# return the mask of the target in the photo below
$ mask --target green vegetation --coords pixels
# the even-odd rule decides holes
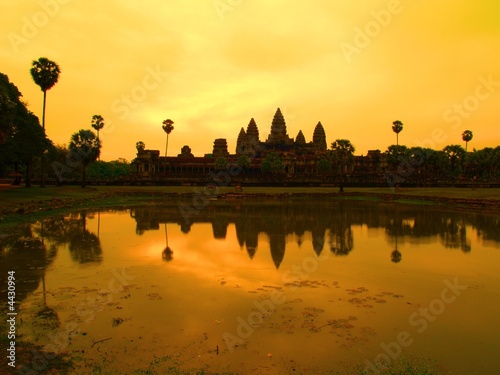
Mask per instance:
[[[128,207],[147,204],[177,205],[181,200],[190,202],[200,189],[186,186],[102,186],[83,189],[76,186],[49,187],[42,189],[26,189],[18,187],[0,188],[0,225],[4,227],[30,221],[62,211],[86,208],[90,209],[101,208]],[[500,212],[500,188],[474,190],[463,188],[407,188],[396,190],[385,188],[351,188],[348,193],[339,196],[332,187],[244,187],[241,198],[275,201],[277,199],[344,199],[398,202],[402,203],[442,205],[449,209],[481,210],[496,213]],[[219,187],[218,192],[220,199],[230,199],[235,191],[234,187]],[[210,204],[217,204],[216,200]]]
[[[218,171],[226,170],[228,163],[227,159],[223,157],[218,157],[215,162],[215,169]]]
[[[81,129],[81,130],[73,134],[69,146],[69,156],[75,165],[80,166],[82,170],[82,174],[81,187],[86,187],[86,176],[87,166],[91,163],[97,160],[100,153],[101,146],[94,133],[88,130]]]
[[[339,192],[342,193],[344,192],[344,178],[345,172],[348,166],[352,165],[354,159],[354,155],[355,149],[349,140],[345,139],[337,139],[331,146],[332,152],[332,156],[334,163],[338,168],[340,177],[340,183]]]
[[[273,152],[269,153],[261,164],[261,169],[262,173],[273,175],[277,178],[284,173],[284,165],[280,157],[277,153]]]
[[[25,105],[20,99],[22,95],[14,84],[10,83],[7,76],[0,73],[0,142],[2,139],[5,141],[0,143],[0,174],[11,172],[13,181],[17,176],[16,184],[20,179],[21,172],[25,172],[26,177],[25,181],[26,187],[31,186],[31,169],[35,161],[36,157],[41,155],[51,144],[47,138],[36,116],[27,109]]]

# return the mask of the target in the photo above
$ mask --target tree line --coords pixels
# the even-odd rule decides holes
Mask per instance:
[[[96,132],[89,129],[82,129],[71,135],[68,146],[55,145],[46,135],[45,131],[46,115],[47,92],[57,84],[61,71],[57,63],[46,58],[42,57],[32,62],[30,73],[34,83],[38,85],[43,93],[42,122],[28,109],[26,103],[22,101],[22,94],[14,84],[10,82],[7,75],[0,73],[0,176],[12,178],[14,184],[19,184],[23,175],[26,187],[31,187],[32,176],[37,176],[41,187],[45,187],[45,177],[55,179],[60,186],[64,180],[75,180],[75,174],[81,173],[81,186],[86,187],[88,171],[93,179],[102,177],[113,178],[129,173],[129,164],[123,159],[111,162],[100,162],[100,155],[102,144],[99,137],[99,132],[105,125],[103,117],[99,115],[94,115],[91,120],[91,126]],[[87,169],[98,160],[94,168]]]
[[[95,114],[91,120],[91,126],[96,132],[89,129],[82,129],[71,135],[68,146],[55,145],[45,134],[45,119],[47,99],[47,92],[57,84],[61,71],[57,63],[46,58],[42,57],[33,61],[30,73],[35,84],[39,86],[43,94],[42,122],[30,111],[22,100],[22,94],[4,73],[0,73],[0,177],[13,177],[14,183],[19,183],[24,174],[25,186],[29,188],[33,176],[37,176],[41,187],[45,186],[45,176],[55,180],[60,185],[65,180],[74,180],[80,172],[81,186],[85,187],[89,176],[94,180],[101,178],[111,179],[128,174],[130,169],[126,160],[122,159],[111,162],[100,162],[100,155],[102,144],[99,133],[105,125],[104,117]],[[448,145],[441,150],[417,147],[409,147],[399,144],[399,135],[403,129],[403,123],[399,120],[392,122],[392,129],[396,136],[396,145],[392,145],[380,156],[385,160],[384,169],[379,169],[375,160],[375,169],[367,173],[384,173],[390,186],[410,181],[426,183],[439,180],[445,183],[453,183],[460,179],[489,180],[498,180],[500,161],[500,147],[468,151],[468,144],[473,138],[473,131],[465,130],[462,134],[462,139],[465,143],[465,149],[459,144]],[[353,171],[355,146],[348,139],[336,139],[326,153],[317,158],[316,173],[323,176],[326,180],[335,178],[338,182],[342,193],[346,180]],[[279,179],[285,172],[285,164],[278,153],[270,153],[261,162],[260,169],[263,174]],[[162,128],[166,135],[165,157],[167,156],[169,135],[174,128],[172,119],[168,119],[162,122]],[[238,165],[244,170],[250,168],[251,160],[243,155],[238,158]],[[228,163],[225,158],[218,158],[215,162],[215,169],[220,170],[227,168]],[[141,141],[136,144],[138,152],[145,149],[145,144]]]

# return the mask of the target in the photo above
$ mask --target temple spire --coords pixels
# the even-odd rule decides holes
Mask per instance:
[[[314,130],[313,137],[313,143],[316,147],[318,149],[322,151],[326,151],[327,149],[326,136],[325,131],[321,123],[319,121]]]
[[[271,130],[266,143],[282,143],[289,144],[294,141],[288,136],[286,128],[286,124],[283,116],[279,107],[276,112],[272,121]]]
[[[240,154],[244,152],[245,146],[247,136],[245,131],[243,127],[242,127],[239,134],[237,139],[236,150],[236,154]]]
[[[301,144],[301,145],[306,143],[305,138],[301,130],[299,130],[299,132],[296,137],[295,142],[297,144]]]

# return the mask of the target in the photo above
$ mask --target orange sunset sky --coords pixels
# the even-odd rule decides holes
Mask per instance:
[[[177,155],[183,145],[189,145],[196,157],[211,152],[214,138],[226,138],[233,154],[239,130],[255,117],[262,141],[267,138],[274,113],[279,106],[285,117],[289,135],[295,137],[301,129],[309,143],[318,120],[324,125],[329,146],[336,138],[347,138],[356,146],[356,154],[365,154],[370,149],[384,150],[396,141],[391,128],[393,120],[401,120],[405,127],[399,137],[400,144],[441,149],[448,144],[462,144],[461,133],[468,128],[475,134],[469,149],[500,146],[500,1],[496,0],[295,0],[19,0],[0,0],[0,70],[18,87],[31,110],[41,118],[42,92],[32,81],[29,71],[32,60],[46,57],[58,63],[62,71],[58,84],[48,92],[46,132],[55,143],[67,144],[72,133],[90,126],[92,115],[101,114],[107,123],[100,135],[103,141],[102,160],[134,159],[136,141],[144,141],[147,148],[164,151],[166,135],[161,128],[162,121],[170,117],[175,123],[169,141],[169,155]]]

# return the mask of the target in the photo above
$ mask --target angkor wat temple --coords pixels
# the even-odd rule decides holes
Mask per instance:
[[[231,176],[233,184],[272,183],[302,184],[335,183],[334,175],[326,177],[317,173],[317,164],[319,160],[327,158],[327,142],[325,130],[322,124],[318,122],[312,135],[312,140],[308,143],[301,129],[294,139],[288,135],[285,120],[279,107],[272,120],[270,133],[265,141],[260,140],[258,126],[252,117],[246,128],[242,127],[237,137],[235,153],[229,153],[226,138],[214,139],[212,154],[206,154],[202,157],[195,157],[188,145],[183,146],[180,153],[176,156],[161,157],[159,150],[138,149],[137,157],[133,163],[137,180],[146,183],[167,183],[171,184],[194,183],[208,183],[211,175],[220,171],[216,164],[217,159],[222,158],[226,159],[228,167],[238,167],[238,160],[242,155],[246,155],[250,161],[249,166]],[[349,175],[349,179],[354,181],[356,174],[362,176],[364,183],[386,184],[383,174],[383,155],[377,150],[368,152],[368,156],[355,156],[355,162],[346,171]],[[276,153],[283,164],[283,173],[278,176],[272,176],[261,171],[261,164],[270,153]]]

